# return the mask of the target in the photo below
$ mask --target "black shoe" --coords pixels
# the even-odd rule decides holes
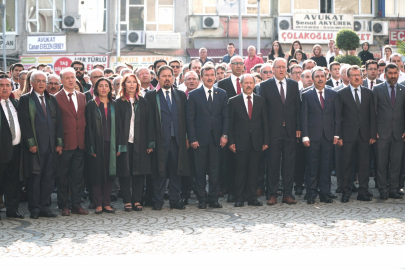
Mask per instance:
[[[38,219],[39,218],[39,214],[37,213],[31,213],[30,216],[31,219]]]
[[[9,218],[13,218],[24,219],[24,216],[20,214],[20,213],[16,211],[17,212],[11,213],[6,213],[6,217]]]
[[[332,176],[336,176],[336,171],[334,170],[332,170],[331,174]]]
[[[357,198],[357,200],[362,201],[372,201],[372,198],[365,195],[358,195]]]
[[[223,206],[222,205],[217,202],[219,201],[214,201],[216,202],[210,202],[209,205],[210,208],[222,208]]]
[[[117,196],[113,195],[111,195],[111,202],[116,202],[117,200]]]
[[[170,209],[174,209],[183,210],[187,208],[181,203],[170,203]]]
[[[304,200],[308,200],[309,199],[308,194],[305,194],[304,196]]]
[[[315,198],[308,198],[307,200],[307,204],[315,204]]]
[[[402,188],[398,188],[398,191],[397,191],[399,195],[405,195],[404,193],[404,189]]]
[[[320,202],[329,203],[333,203],[333,199],[328,196],[329,195],[320,194]]]
[[[374,171],[370,171],[369,176],[370,177],[375,177],[375,175]]]
[[[303,190],[302,187],[296,187],[295,195],[302,195],[303,194]]]
[[[88,209],[96,209],[96,205],[95,207],[94,202],[91,202],[88,207]]]
[[[186,198],[182,198],[181,201],[182,204],[184,205],[188,205],[188,200],[190,199]]]
[[[358,189],[354,184],[352,188],[351,187],[352,192],[358,192]]]
[[[342,203],[346,203],[349,202],[349,198],[351,197],[346,196],[342,196],[341,201]]]
[[[206,203],[205,202],[201,202],[198,204],[198,208],[201,209],[206,209],[207,207]]]
[[[236,202],[235,202],[234,206],[237,207],[243,207],[244,206],[244,202],[238,201]]]
[[[340,186],[335,190],[336,191],[334,192],[339,194],[343,192],[341,187]]]
[[[387,197],[394,199],[403,199],[403,196],[397,193],[389,193],[389,196]]]
[[[383,200],[388,200],[388,194],[386,193],[381,193],[380,195],[380,199]]]
[[[162,210],[162,206],[160,205],[154,205],[152,209],[155,210],[159,211]]]
[[[248,202],[248,205],[251,206],[263,206],[263,203],[257,200],[253,201]]]
[[[103,212],[103,210],[99,211],[95,211],[95,214],[102,214]]]
[[[145,200],[143,204],[143,206],[146,206],[144,207],[148,206],[148,207],[152,206],[153,208],[154,204],[153,201],[147,201]]]
[[[334,194],[330,192],[326,194],[328,195],[327,196],[333,199],[335,199],[339,196],[334,195]]]
[[[53,193],[57,193],[57,187],[54,187],[53,189]]]
[[[227,202],[236,202],[236,197],[234,195],[230,194],[228,194]]]
[[[367,189],[366,188],[365,195],[365,196],[369,197],[373,197],[373,193]]]
[[[114,214],[115,212],[115,210],[114,209],[108,210],[104,208],[103,209],[102,211],[108,213]]]
[[[169,200],[169,195],[170,194],[166,193],[164,195],[164,200]]]
[[[43,217],[52,218],[57,217],[57,215],[52,213],[53,212],[47,211],[49,212],[41,212],[39,213],[39,217]]]

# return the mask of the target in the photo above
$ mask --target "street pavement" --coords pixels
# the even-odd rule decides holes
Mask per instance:
[[[320,262],[327,259],[328,269],[337,269],[345,266],[345,258],[352,258],[353,266],[360,261],[363,269],[369,262],[372,270],[378,265],[376,261],[391,263],[389,269],[401,269],[405,264],[400,254],[405,251],[405,200],[378,200],[378,190],[371,189],[374,194],[373,202],[365,202],[355,201],[357,194],[353,194],[350,202],[345,204],[340,203],[340,197],[331,204],[320,203],[318,198],[314,205],[307,205],[302,196],[296,196],[299,204],[293,205],[282,204],[280,196],[276,206],[266,206],[265,196],[258,199],[263,202],[265,206],[235,208],[232,203],[227,203],[226,198],[220,198],[223,209],[213,209],[199,210],[194,196],[185,210],[171,210],[167,201],[162,211],[154,211],[148,206],[141,212],[124,212],[122,198],[113,204],[117,213],[96,215],[92,209],[88,216],[73,215],[66,217],[30,219],[26,202],[20,205],[20,212],[25,214],[26,218],[22,220],[5,218],[5,212],[1,212],[0,231],[0,265],[15,263],[15,259],[26,258],[21,262],[28,265],[41,258],[59,258],[61,262],[73,263],[69,258],[77,256],[81,258],[95,257],[100,265],[107,266],[109,257],[113,258],[118,257],[117,262],[123,263],[134,258],[140,263],[177,263],[187,257],[197,269],[206,267],[218,259],[216,266],[220,266],[224,260],[241,267],[247,258],[256,258],[261,263],[250,266],[268,268],[275,266],[297,265],[317,268]],[[56,194],[53,198],[52,211],[61,214],[56,207]],[[207,255],[205,262],[197,263],[199,255]],[[397,260],[391,260],[393,254],[398,254]],[[370,186],[374,186],[374,182],[370,180]],[[84,207],[89,206],[86,200]]]

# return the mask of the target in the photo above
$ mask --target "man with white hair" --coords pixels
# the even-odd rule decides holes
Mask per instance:
[[[120,76],[123,77],[127,74],[131,74],[134,72],[132,70],[128,68],[125,68],[120,71]]]
[[[36,219],[40,217],[57,217],[49,210],[54,184],[53,174],[54,158],[54,152],[61,154],[63,145],[63,133],[62,118],[56,98],[46,91],[46,74],[41,71],[36,71],[31,74],[31,84],[33,88],[31,92],[21,96],[18,109],[19,121],[20,121],[23,144],[24,172],[24,178],[28,178],[27,183],[29,197],[28,208],[31,214],[29,218]],[[33,103],[35,107],[32,107]]]
[[[260,57],[256,55],[256,50],[254,46],[249,46],[248,49],[248,57],[246,57],[244,61],[245,69],[248,72],[250,72],[250,69],[254,67],[257,64],[263,64],[263,59]]]
[[[114,78],[113,83],[113,88],[115,96],[119,96],[119,94],[121,83],[123,77],[122,76],[118,76]]]
[[[94,98],[94,87],[98,79],[103,78],[104,78],[104,76],[103,71],[97,68],[98,69],[94,69],[89,72],[91,84],[92,85],[89,91],[87,92],[85,92],[86,98],[86,102]]]
[[[136,75],[139,80],[141,84],[141,88],[140,91],[142,94],[142,96],[146,96],[145,95],[148,91],[153,90],[153,86],[151,84],[151,75],[149,71],[146,67],[141,67],[136,71]]]
[[[403,62],[400,54],[398,53],[393,53],[390,57],[390,63],[394,63],[395,64],[400,68],[403,64]],[[400,70],[399,71],[398,83],[401,84],[405,85],[405,73]],[[380,80],[386,81],[385,80],[385,73],[383,73],[382,75],[381,73]]]
[[[348,86],[350,82],[348,77],[347,74],[346,70],[352,66],[348,64],[343,64],[340,68],[341,84],[336,87],[333,88],[334,91],[338,91]]]
[[[121,64],[118,64],[115,68],[115,74],[120,75],[121,71],[126,68],[127,68],[127,66],[123,64],[119,63]]]
[[[50,74],[47,78],[47,90],[50,94],[54,95],[58,93],[60,89],[60,78],[58,75],[54,74]]]
[[[199,59],[198,59],[201,63],[202,66],[208,62],[211,62],[215,64],[214,60],[212,59],[207,57],[207,49],[203,47],[199,49]]]

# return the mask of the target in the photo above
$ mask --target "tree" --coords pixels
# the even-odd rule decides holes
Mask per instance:
[[[342,49],[346,51],[346,56],[348,56],[348,51],[351,50],[356,50],[360,45],[360,39],[357,33],[352,30],[347,29],[343,29],[339,31],[338,32],[336,36],[336,46],[340,49]]]
[[[352,55],[340,55],[335,57],[334,61],[341,63],[353,65],[361,66],[362,62],[360,58],[358,56]]]
[[[400,55],[405,55],[405,42],[403,41],[397,41],[398,53],[402,54]]]

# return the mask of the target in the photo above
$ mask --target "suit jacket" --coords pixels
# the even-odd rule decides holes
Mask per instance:
[[[218,88],[225,90],[228,97],[228,99],[237,95],[237,89],[235,89],[232,82],[231,77],[228,77],[218,82]]]
[[[377,117],[376,116],[377,128],[377,133],[380,139],[388,139],[393,133],[395,140],[401,140],[405,129],[405,85],[397,84],[395,107],[392,106],[391,100],[389,95],[388,88],[386,83],[383,83],[373,87],[373,94]]]
[[[93,99],[93,97],[90,91],[88,91],[84,93],[85,95],[86,101],[86,105],[87,103],[87,102]]]
[[[363,81],[363,85],[366,89],[367,88],[369,87],[367,81],[367,79],[364,79]],[[381,80],[377,78],[376,78],[376,83],[373,87],[379,84],[385,82]]]
[[[210,140],[211,132],[213,132],[215,142],[219,145],[221,136],[224,135],[228,135],[229,127],[229,120],[227,108],[228,98],[225,91],[219,88],[213,87],[213,101],[212,112],[209,111],[207,98],[205,93],[204,86],[203,86],[190,92],[188,97],[187,106],[187,123],[188,137],[191,143],[198,141],[200,146],[208,146]]]
[[[81,149],[85,149],[85,134],[86,120],[85,116],[86,100],[85,94],[76,91],[77,103],[77,113],[71,107],[70,102],[64,90],[60,90],[55,96],[59,106],[62,118],[63,124],[63,132],[64,130],[63,138],[64,146],[63,150],[74,150],[77,148]]]
[[[3,108],[0,104],[0,164],[6,164],[12,160],[13,156],[12,134],[4,111],[3,112]],[[17,110],[18,108],[18,100],[14,99],[11,95],[9,98],[10,101]],[[1,97],[0,100],[1,102]]]
[[[287,90],[285,104],[283,104],[278,88],[276,84],[275,78],[272,78],[260,83],[259,95],[266,99],[266,105],[270,130],[270,137],[274,138],[280,135],[283,128],[283,123],[285,120],[285,127],[290,138],[296,138],[296,131],[301,131],[300,120],[300,95],[298,83],[293,80],[286,78],[287,84]]]
[[[332,79],[328,79],[330,80],[327,80],[326,85],[327,85],[333,88],[334,87]]]
[[[349,85],[338,92],[338,101],[339,103],[338,110],[341,122],[339,134],[339,138],[344,141],[350,142],[355,141],[358,135],[358,132],[360,132],[362,139],[367,142],[371,139],[376,139],[376,118],[374,100],[373,94],[371,90],[365,87],[360,86],[361,92],[360,110],[358,108]]]
[[[324,108],[322,109],[315,87],[309,90],[302,95],[301,113],[302,137],[309,137],[310,141],[317,141],[321,140],[323,133],[328,140],[333,140],[334,136],[338,136],[340,128],[340,121],[337,108],[338,107],[337,96],[337,92],[325,87],[324,92]]]
[[[255,94],[252,94],[253,102],[252,115],[250,120],[243,97],[243,93],[236,96],[230,99],[228,105],[230,121],[229,130],[229,144],[236,144],[236,151],[245,151],[248,144],[252,143],[255,151],[262,151],[262,145],[269,145],[269,126],[267,116],[266,104],[265,99]]]

